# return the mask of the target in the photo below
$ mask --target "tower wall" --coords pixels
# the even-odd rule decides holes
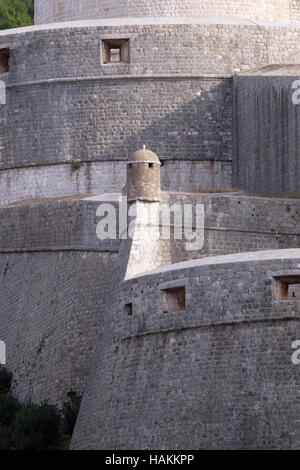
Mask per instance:
[[[300,167],[299,163],[300,151],[300,139],[299,124],[300,111],[299,104],[293,102],[293,95],[299,87],[298,83],[300,68],[296,66],[286,67],[279,66],[266,68],[235,77],[234,82],[234,143],[234,151],[233,166],[234,170],[233,185],[249,193],[269,196],[300,195]],[[296,98],[300,97],[298,91]]]
[[[122,272],[126,278],[151,269],[181,261],[240,252],[286,248],[300,246],[298,201],[247,197],[240,195],[164,193],[160,196],[163,205],[192,205],[194,214],[197,204],[204,204],[205,216],[204,246],[201,250],[186,250],[186,238],[174,240],[172,226],[170,240],[158,240],[149,236],[155,236],[155,212],[160,203],[138,203],[136,235],[133,240],[124,240],[127,246],[120,251],[120,240],[98,240],[95,230],[100,219],[96,213],[103,197],[83,199],[76,197],[50,201],[27,201],[0,209],[1,220],[0,239],[0,337],[7,345],[7,367],[13,371],[15,379],[14,390],[21,399],[29,398],[36,402],[47,400],[61,404],[66,398],[67,392],[72,389],[80,393],[84,391],[91,357],[94,351],[97,334],[106,331],[107,302],[115,301],[118,283],[112,280]],[[116,208],[116,219],[119,220],[117,196],[105,195],[103,203],[111,202]],[[110,285],[114,291],[110,294]]]
[[[297,13],[299,9],[298,0],[220,0],[137,0],[35,0],[35,24],[85,19],[106,18],[145,17],[208,17],[238,19],[249,19],[265,21],[286,21],[293,19],[293,15]]]
[[[299,445],[300,430],[297,419],[300,409],[295,397],[300,387],[299,369],[292,362],[292,343],[298,339],[300,324],[300,305],[298,301],[277,301],[274,290],[274,276],[283,271],[299,275],[300,250],[282,251],[215,258],[169,266],[123,283],[107,305],[106,325],[99,337],[72,442],[73,449],[223,449],[296,449]],[[186,302],[184,310],[166,309],[166,290],[184,286]],[[129,316],[126,308],[130,303],[132,311]]]
[[[95,346],[95,339],[101,326],[106,295],[119,247],[118,240],[101,242],[96,235],[96,211],[100,201],[75,200],[67,201],[28,202],[1,210],[2,223],[0,237],[0,268],[1,276],[0,339],[6,343],[7,367],[14,373],[14,391],[20,399],[36,402],[47,400],[61,405],[67,398],[67,394],[71,389],[79,394],[83,393],[91,356]]]
[[[0,47],[11,48],[10,71],[0,76],[7,84],[7,105],[0,105],[1,122],[0,133],[0,181],[0,203],[7,204],[24,198],[43,197],[58,197],[67,195],[119,191],[125,183],[125,162],[131,153],[145,144],[165,161],[162,171],[162,189],[182,191],[221,190],[231,187],[232,144],[232,73],[270,63],[293,63],[298,61],[300,27],[270,27],[245,24],[193,24],[189,21],[174,25],[162,19],[146,26],[138,19],[131,24],[115,25],[98,21],[93,26],[75,25],[27,28],[17,31],[1,31],[0,36]],[[110,37],[130,39],[130,59],[129,63],[103,64],[102,41]],[[80,161],[80,166],[72,166],[72,161]]]

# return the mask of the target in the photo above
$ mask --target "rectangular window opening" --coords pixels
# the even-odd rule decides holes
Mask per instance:
[[[102,53],[103,61],[102,59],[103,64],[124,63],[129,63],[129,39],[102,39]]]
[[[129,317],[130,316],[133,314],[133,307],[132,303],[129,303],[125,305],[125,311]]]
[[[300,275],[298,276],[283,276],[275,278],[275,296],[276,300],[282,301],[295,300],[300,300]]]
[[[8,72],[9,72],[10,66],[10,49],[8,48],[3,48],[5,49],[0,49],[0,74],[2,74]]]
[[[167,312],[172,312],[176,311],[185,310],[186,308],[186,297],[185,286],[181,287],[169,288],[164,290],[166,297],[166,302]]]

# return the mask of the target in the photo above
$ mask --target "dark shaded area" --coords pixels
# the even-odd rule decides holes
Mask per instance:
[[[2,133],[2,139],[4,148],[1,169],[69,162],[71,154],[73,160],[83,161],[106,161],[125,160],[133,152],[145,145],[163,159],[180,160],[215,160],[230,161],[232,154],[231,130],[232,98],[232,80],[209,80],[197,79],[176,79],[131,80],[75,84],[60,84],[9,89]]]
[[[299,162],[300,154],[300,106],[293,103],[292,97],[294,90],[292,86],[295,81],[299,80],[299,76],[280,76],[280,69],[277,76],[272,75],[264,76],[262,68],[261,76],[257,76],[258,72],[254,75],[235,77],[234,82],[234,139],[234,155],[233,159],[234,171],[234,178],[233,185],[244,190],[249,193],[266,196],[300,195],[300,166]]]

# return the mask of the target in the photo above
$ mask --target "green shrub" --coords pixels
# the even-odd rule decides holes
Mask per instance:
[[[76,160],[72,162],[71,165],[72,171],[74,172],[80,169],[82,165],[82,162],[77,160]]]
[[[12,374],[5,366],[1,365],[0,366],[0,393],[4,393],[6,394],[10,391],[11,387],[12,379]]]
[[[34,8],[34,4],[33,0],[0,0],[0,29],[14,28],[16,27],[27,26],[33,24]]]
[[[62,450],[66,451],[70,449],[70,447],[71,439],[67,439],[60,441],[59,446],[57,449],[58,450]]]
[[[14,432],[15,448],[18,450],[52,450],[56,448],[60,438],[60,424],[61,418],[60,413],[56,406],[44,402],[39,405],[29,403],[24,405],[23,408],[18,411],[14,423]]]
[[[68,400],[63,405],[63,410],[62,408],[63,416],[63,430],[65,434],[71,437],[74,429],[79,411],[81,400],[83,398],[73,391],[71,391],[67,394]]]
[[[18,399],[11,395],[6,394],[1,394],[0,397],[0,425],[7,427],[11,426],[15,418],[16,413],[20,410],[22,405],[21,404],[18,400]]]
[[[13,450],[14,443],[13,440],[12,432],[11,428],[5,426],[1,424],[0,425],[0,451],[11,450]]]

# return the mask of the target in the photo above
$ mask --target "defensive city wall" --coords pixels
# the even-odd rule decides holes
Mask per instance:
[[[275,25],[241,20],[234,23],[228,21],[170,18],[138,19],[85,21],[37,26],[18,30],[2,31],[0,35],[0,52],[9,50],[10,57],[9,68],[0,75],[7,87],[7,104],[0,107],[2,125],[0,139],[0,188],[1,204],[8,204],[17,200],[38,197],[58,197],[76,194],[95,194],[118,191],[125,185],[124,161],[135,150],[144,144],[157,153],[164,163],[162,170],[162,188],[169,190],[183,191],[220,190],[231,188],[232,167],[232,74],[271,63],[289,64],[299,61],[300,27],[292,24]],[[128,39],[126,62],[104,63],[106,42],[112,39]]]
[[[95,346],[95,338],[104,316],[104,305],[119,247],[119,241],[100,241],[96,235],[96,209],[100,202],[75,200],[71,198],[64,201],[32,201],[12,207],[1,209],[1,302],[0,323],[1,339],[5,341],[7,350],[7,364],[14,375],[14,388],[20,398],[39,402],[45,398],[60,404],[66,399],[67,391],[74,390],[82,394],[84,387],[84,380],[89,367],[90,356]]]
[[[288,65],[271,65],[234,76],[234,147],[233,184],[251,194],[272,195],[295,195],[300,194],[300,140],[299,123],[300,103],[298,99],[300,68],[296,63]]]
[[[187,251],[185,238],[174,240],[172,217],[171,240],[159,240],[154,251],[148,253],[148,245],[143,238],[132,247],[131,240],[121,242],[128,247],[127,257],[117,258],[120,248],[120,240],[99,240],[96,233],[98,221],[97,209],[100,204],[109,203],[116,207],[117,220],[119,220],[119,195],[110,195],[94,198],[73,197],[49,201],[27,201],[2,208],[0,241],[1,279],[0,313],[1,337],[7,344],[7,362],[15,377],[14,387],[21,399],[30,398],[38,402],[45,399],[61,404],[66,398],[67,392],[72,389],[80,393],[84,391],[90,360],[94,352],[96,338],[100,331],[106,331],[107,303],[120,280],[113,281],[116,273],[138,274],[145,270],[148,258],[151,269],[176,262],[214,255],[221,255],[239,252],[295,247],[300,245],[298,201],[294,200],[261,199],[234,195],[209,195],[162,193],[161,204],[177,205],[192,204],[194,213],[196,204],[204,204],[205,214],[204,246],[201,250]],[[140,217],[137,222],[148,223]],[[160,203],[153,204],[159,207]]]
[[[299,338],[300,227],[297,108],[291,101],[290,91],[300,57],[300,0],[169,0],[35,0],[36,26],[0,32],[0,86],[5,85],[5,104],[0,98],[0,340],[6,342],[8,367],[14,374],[14,390],[20,398],[39,402],[46,399],[61,405],[71,389],[84,395],[72,442],[72,449],[216,448],[221,449],[299,449],[298,397],[299,373],[291,361],[291,343]],[[170,217],[171,239],[150,237],[162,223],[148,220],[147,215],[155,214],[165,206],[204,205],[204,245],[188,251],[185,239],[172,236],[177,221]],[[133,239],[120,237],[118,222],[115,239],[99,239],[100,204],[112,204],[117,222],[121,216],[119,198],[132,191],[130,205],[137,213]],[[127,158],[146,145],[130,163]],[[146,193],[137,198],[136,190]]]
[[[140,0],[138,3],[134,0],[55,0],[51,1],[43,0],[36,0],[35,5],[35,24],[83,19],[100,18],[143,17],[199,17],[244,18],[255,20],[272,21],[280,21],[299,20],[299,14],[300,4],[299,0],[265,0],[261,2],[254,0],[174,0],[166,2],[165,0]]]
[[[296,449],[299,445],[299,431],[297,405],[299,386],[299,371],[291,362],[291,344],[298,338],[300,314],[300,302],[291,299],[283,300],[278,296],[277,279],[291,280],[292,276],[299,275],[300,249],[222,256],[180,263],[144,274],[122,283],[119,290],[112,294],[109,300],[103,327],[97,342],[97,353],[93,359],[84,397],[72,442],[72,449]]]

